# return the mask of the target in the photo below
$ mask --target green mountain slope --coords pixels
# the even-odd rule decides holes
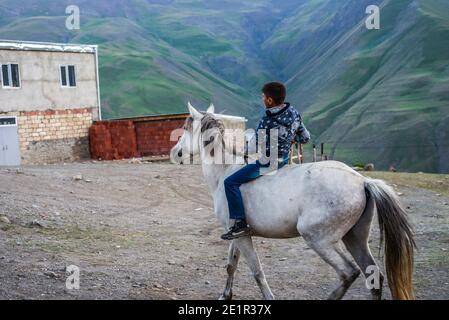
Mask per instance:
[[[288,87],[293,88],[291,99],[298,102],[301,109],[306,110],[305,114],[309,124],[318,135],[318,140],[327,143],[330,148],[331,157],[349,162],[374,162],[383,169],[393,166],[408,170],[449,170],[449,124],[448,120],[449,100],[449,30],[448,25],[449,1],[421,1],[395,0],[382,2],[381,30],[367,30],[363,22],[340,28],[331,36],[324,37],[320,27],[298,33],[299,39],[292,43],[300,43],[304,37],[308,47],[314,50],[304,50],[288,69],[295,71],[289,75]],[[331,19],[331,25],[339,24],[340,16]],[[276,39],[276,32],[272,38]]]

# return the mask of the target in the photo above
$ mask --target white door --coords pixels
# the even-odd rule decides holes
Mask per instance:
[[[20,165],[20,150],[18,132],[17,121],[17,117],[0,117],[0,166],[16,166]]]

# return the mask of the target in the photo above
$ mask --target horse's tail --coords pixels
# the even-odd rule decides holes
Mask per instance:
[[[367,192],[374,200],[377,208],[380,233],[380,246],[385,241],[385,263],[387,276],[389,285],[393,299],[404,300],[411,300],[415,298],[412,281],[414,259],[413,258],[416,245],[414,241],[412,228],[407,219],[406,213],[393,189],[387,185],[384,181],[380,180],[366,179],[365,184],[365,188]]]

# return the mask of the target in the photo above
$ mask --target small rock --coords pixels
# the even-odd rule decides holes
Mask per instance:
[[[142,161],[139,159],[133,158],[132,160],[127,163],[134,164],[142,164]]]
[[[153,286],[154,287],[160,289],[164,288],[163,287],[162,285],[158,283],[154,283]]]
[[[210,285],[212,283],[209,281],[205,281],[206,286],[207,285]]]
[[[45,271],[44,274],[45,275],[51,278],[57,278],[58,276],[55,272],[51,271]]]
[[[195,211],[199,211],[203,210],[203,208],[196,208]]]
[[[79,181],[83,180],[83,176],[80,174],[73,176],[73,180],[75,181]]]
[[[364,167],[364,171],[366,171],[370,172],[375,171],[375,167],[374,164],[370,163],[372,164],[368,164]]]
[[[286,258],[280,258],[279,261],[286,261],[288,259]]]
[[[400,192],[398,192],[397,195],[399,196],[403,196],[404,194]]]
[[[442,251],[446,252],[448,250],[445,248],[441,248]]]
[[[157,175],[153,178],[158,179],[162,178],[161,177],[160,175]]]
[[[16,174],[24,174],[24,173],[21,169],[17,169],[16,172]]]
[[[11,223],[8,217],[4,216],[0,216],[0,223],[9,224]]]
[[[93,180],[85,179],[84,178],[84,182],[89,183],[93,182],[91,181]]]
[[[45,228],[45,227],[41,222],[37,220],[33,220],[32,222],[28,223],[28,227],[32,228],[35,227],[41,228]]]
[[[167,264],[172,265],[176,265],[176,262],[172,260],[171,260],[167,262],[169,263]]]
[[[397,172],[397,169],[393,166],[392,165],[389,169],[390,172]]]

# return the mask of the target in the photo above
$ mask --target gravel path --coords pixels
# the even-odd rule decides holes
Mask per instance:
[[[227,243],[219,240],[221,230],[212,211],[212,202],[198,166],[177,166],[169,164],[131,164],[127,162],[101,163],[89,163],[79,164],[24,167],[20,169],[0,169],[0,299],[217,299],[224,287],[226,272]],[[419,250],[416,257],[415,285],[418,299],[449,299],[449,197],[427,190],[402,185],[398,189],[416,228]],[[279,299],[325,299],[336,283],[336,274],[301,239],[283,240],[256,239],[255,244],[274,294]],[[260,299],[261,295],[246,265],[243,261],[237,273],[234,294],[236,299]],[[80,268],[80,290],[67,290],[65,268],[73,264]],[[348,293],[345,299],[368,299],[369,293],[360,277]],[[378,229],[374,228],[371,246],[377,258]]]

